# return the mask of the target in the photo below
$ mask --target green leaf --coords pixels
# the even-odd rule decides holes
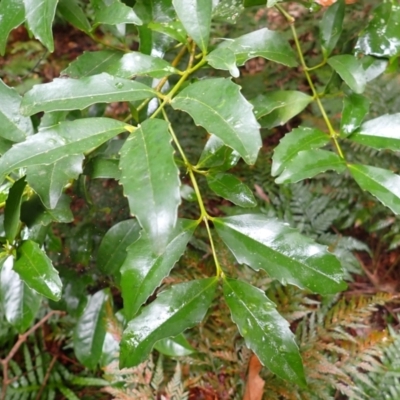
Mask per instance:
[[[243,183],[235,176],[230,174],[224,173],[210,173],[206,175],[208,184],[211,189],[218,195],[226,199],[239,206],[244,207],[255,207],[257,203],[252,192],[247,185]]]
[[[239,86],[230,81],[230,79],[216,78],[199,81],[187,87],[178,94],[173,100],[171,104],[173,108],[182,110],[190,114],[197,125],[203,126],[208,132],[217,136],[228,146],[237,151],[242,157],[246,163],[251,164],[255,163],[259,150],[262,144],[259,130],[259,126],[252,111],[252,107],[242,95]]]
[[[326,247],[316,243],[311,239],[301,235],[298,231],[275,219],[270,219],[260,214],[249,214],[237,216],[213,219],[213,223],[219,235],[234,255],[239,263],[248,265],[256,270],[262,269],[266,271],[271,278],[279,280],[283,284],[292,284],[302,288],[306,288],[316,293],[325,294],[335,293],[346,288],[346,284],[342,282],[342,270],[339,262],[334,255],[328,252]]]
[[[120,268],[124,263],[127,253],[127,248],[139,238],[141,229],[138,223],[135,219],[127,219],[129,220],[122,221],[112,226],[107,232],[103,238],[98,250],[97,259],[97,266],[99,270],[105,274],[114,275],[119,272]]]
[[[361,62],[352,55],[345,54],[331,57],[327,61],[330,66],[336,71],[347,85],[356,93],[361,94],[364,90],[367,82],[366,75]]]
[[[290,329],[289,323],[277,312],[275,304],[265,295],[263,291],[245,282],[226,278],[224,281],[223,287],[225,299],[230,309],[233,321],[237,324],[240,334],[244,337],[246,344],[258,357],[261,363],[266,366],[275,374],[281,378],[295,383],[302,387],[306,387],[306,382],[301,357],[293,334]]]
[[[216,69],[224,70],[228,70],[231,75],[236,78],[240,77],[240,72],[236,65],[236,57],[232,50],[228,48],[224,48],[216,52],[214,51],[207,55],[206,59],[209,65]]]
[[[52,31],[52,26],[55,15],[58,0],[23,0],[25,7],[25,15],[29,28],[33,34],[50,52],[54,52],[54,45]]]
[[[235,151],[229,147],[225,146],[224,142],[215,135],[211,135],[208,140],[205,147],[202,152],[198,163],[196,167],[200,169],[205,168],[211,168],[213,167],[219,170],[227,170],[231,168],[236,165],[240,158],[240,155]]]
[[[71,121],[62,122],[48,129],[43,130],[34,135],[29,137],[26,141],[16,144],[0,158],[0,176],[2,181],[5,175],[18,168],[36,165],[51,164],[69,155],[81,154],[92,150],[113,137],[126,130],[126,124],[116,120],[105,118],[88,118]]]
[[[156,92],[149,87],[141,83],[125,79],[114,77],[106,73],[100,73],[102,74],[81,78],[82,79],[58,78],[49,83],[34,86],[31,90],[27,92],[23,98],[21,106],[21,111],[23,115],[32,115],[42,111],[47,112],[65,110],[81,110],[95,103],[108,103],[122,101],[133,101],[147,99],[155,96]]]
[[[399,55],[400,51],[400,32],[399,28],[400,22],[400,7],[396,3],[386,2],[381,4],[371,12],[372,18],[367,27],[360,36],[356,45],[356,50],[365,54],[372,55],[379,57],[393,57]]]
[[[392,210],[396,215],[400,214],[400,176],[389,170],[365,165],[353,164],[349,164],[348,167],[353,177],[362,189],[369,192],[383,204]]]
[[[267,0],[243,0],[243,3],[244,7],[260,6],[261,5],[265,6],[267,1]],[[276,1],[277,2],[281,0]],[[272,0],[274,1],[276,0]],[[268,0],[269,1],[271,0]]]
[[[182,357],[187,356],[193,354],[195,350],[186,339],[184,335],[181,334],[173,338],[168,338],[162,339],[155,344],[154,347],[160,353],[169,357]]]
[[[367,82],[369,82],[384,73],[388,65],[388,61],[384,59],[380,59],[370,56],[364,56],[361,60],[365,73]]]
[[[313,177],[328,170],[332,170],[338,173],[344,172],[346,168],[345,161],[339,157],[336,153],[329,151],[318,149],[311,149],[309,150],[301,151],[294,156],[289,162],[285,164],[284,170],[281,174],[275,181],[278,184],[295,183],[302,180]]]
[[[127,23],[128,24],[142,25],[142,21],[136,14],[133,9],[125,4],[118,0],[112,0],[95,10],[95,24],[102,24],[115,25]]]
[[[334,4],[327,8],[323,16],[319,25],[321,41],[322,49],[325,59],[329,56],[335,47],[341,35],[343,26],[343,22],[345,14],[345,0],[338,0]]]
[[[106,179],[111,179],[120,180],[121,172],[119,168],[119,160],[115,159],[111,159],[100,157],[95,157],[89,161],[85,166],[84,174],[89,176],[93,179],[97,179],[101,178]]]
[[[301,92],[297,91],[272,91],[264,95],[260,95],[251,101],[254,107],[254,113],[263,128],[270,128],[284,124],[302,111],[313,101],[312,97]]]
[[[120,346],[120,368],[131,367],[135,366],[145,360],[156,342],[162,339],[177,335],[201,322],[210,306],[214,296],[217,283],[217,278],[209,278],[177,284],[171,287],[158,295],[157,299],[143,309],[139,316],[130,321],[124,332]]]
[[[5,317],[9,323],[17,329],[19,333],[25,332],[32,324],[40,308],[42,297],[35,291],[30,288],[22,281],[17,273],[13,271],[14,260],[12,256],[10,256],[0,261],[0,295],[2,307],[4,309]]]
[[[13,142],[19,142],[25,140],[26,137],[33,134],[33,127],[30,118],[24,117],[20,114],[20,106],[22,98],[19,95],[14,88],[8,87],[0,78],[0,96],[2,100],[0,103],[0,124],[1,128],[0,132],[0,136]],[[0,20],[0,27],[1,25],[1,18]]]
[[[4,229],[6,234],[6,238],[11,244],[19,232],[20,226],[20,217],[22,198],[26,184],[25,176],[14,183],[9,192],[8,198],[7,198],[4,211]]]
[[[182,24],[179,20],[174,21],[170,21],[161,23],[154,22],[148,23],[148,28],[153,31],[161,33],[168,36],[182,44],[187,44],[187,38],[185,30]]]
[[[400,113],[395,114],[387,114],[368,121],[361,125],[361,127],[348,138],[353,141],[379,150],[384,149],[389,149],[395,151],[400,151]]]
[[[354,93],[352,93],[344,97],[343,102],[343,107],[341,123],[340,132],[345,135],[348,135],[355,131],[358,127],[359,128],[362,122],[369,111],[370,104],[369,100],[362,96]]]
[[[79,4],[77,0],[59,0],[58,5],[58,10],[65,19],[74,26],[79,29],[86,33],[90,32],[91,28],[90,24],[84,12]]]
[[[62,284],[57,270],[53,266],[51,261],[37,243],[27,239],[18,249],[18,258],[14,265],[14,270],[29,287],[46,297],[52,300],[57,301],[61,298]]]
[[[197,225],[195,221],[179,219],[177,224],[164,250],[159,254],[153,253],[154,244],[149,236],[143,231],[139,240],[129,246],[127,250],[128,253],[121,268],[121,282],[122,296],[124,300],[124,311],[125,315],[128,320],[132,319],[136,314],[143,303],[153,294],[155,290],[161,283],[164,278],[168,276],[171,270],[183,253]]]
[[[271,171],[271,176],[277,176],[282,173],[287,164],[301,151],[309,150],[319,148],[329,143],[329,136],[325,133],[317,129],[304,127],[300,127],[294,129],[286,135],[281,140],[278,146],[274,149],[274,153],[272,159],[273,161]]]
[[[8,37],[10,32],[15,28],[21,25],[25,20],[25,9],[24,5],[23,0],[2,0],[0,3],[0,14],[3,18],[0,18],[0,54],[2,57],[5,53],[7,42]]]
[[[227,39],[223,42],[214,50],[208,56],[214,58],[218,56],[223,59],[223,54],[218,54],[228,48],[235,54],[237,65],[244,65],[246,61],[252,58],[260,57],[291,67],[297,66],[297,62],[295,54],[287,41],[283,37],[281,33],[269,30],[270,29],[264,28],[252,32],[234,39]]]
[[[27,176],[26,178],[28,183],[32,188],[40,197],[46,208],[50,209],[54,209],[56,206],[64,188],[70,181],[70,180],[77,179],[82,170],[83,155],[71,155],[62,158],[52,164],[34,165],[28,167],[26,172]]]
[[[150,119],[143,122],[129,137],[120,151],[121,157],[120,162],[121,176],[120,181],[124,188],[124,192],[128,199],[131,213],[136,216],[143,228],[152,240],[153,248],[162,251],[168,241],[168,237],[177,222],[177,209],[180,203],[180,189],[179,170],[175,164],[173,156],[174,150],[172,146],[167,124],[164,120]]]
[[[73,337],[73,342],[75,354],[78,360],[86,367],[90,369],[95,369],[101,357],[103,344],[106,333],[106,322],[105,318],[106,314],[106,307],[110,297],[108,290],[100,290],[90,297],[88,302],[83,312],[76,325]]]
[[[93,52],[85,52],[73,62],[62,72],[72,78],[80,78],[99,74],[104,72],[117,77],[128,79],[140,75],[148,75],[155,78],[161,78],[178,72],[168,62],[160,58],[150,56],[137,52],[124,53],[116,51],[106,50]]]
[[[212,4],[212,0],[173,0],[173,4],[176,12],[183,26],[188,34],[205,54],[207,52],[211,26]]]

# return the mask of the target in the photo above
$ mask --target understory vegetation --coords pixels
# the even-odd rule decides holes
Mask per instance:
[[[0,362],[0,400],[50,399],[277,400],[400,399],[399,269],[400,259],[400,74],[400,4],[394,0],[377,1],[313,0],[0,0]]]

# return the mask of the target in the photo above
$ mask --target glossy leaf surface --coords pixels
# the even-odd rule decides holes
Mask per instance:
[[[175,285],[164,291],[158,295],[157,299],[143,309],[139,316],[130,321],[123,334],[120,349],[120,368],[131,367],[139,364],[145,360],[156,342],[162,339],[175,336],[181,333],[185,330],[194,326],[202,321],[214,297],[217,282],[217,278],[204,279],[187,282]]]
[[[283,284],[292,284],[302,288],[306,288],[316,293],[325,294],[334,293],[342,290],[347,286],[342,281],[342,270],[339,262],[334,255],[328,252],[326,247],[316,243],[311,239],[301,235],[298,231],[275,219],[270,219],[260,214],[249,214],[215,219],[213,221],[218,234],[234,255],[239,263],[248,265],[256,270],[262,269],[266,271],[271,278],[279,280]]]
[[[226,199],[239,206],[244,207],[255,207],[257,203],[252,192],[247,185],[246,185],[239,179],[235,176],[230,174],[224,173],[219,173],[213,174],[211,173],[207,175],[207,182],[210,188],[218,195]]]
[[[3,177],[7,174],[18,168],[44,164],[51,164],[69,155],[81,154],[92,150],[113,137],[126,130],[126,124],[116,120],[105,118],[89,118],[63,122],[48,129],[41,131],[36,134],[29,137],[26,141],[16,144],[6,153],[0,159],[0,176]],[[31,152],[33,147],[36,152]]]
[[[155,290],[161,283],[164,278],[168,276],[172,268],[184,252],[189,241],[197,225],[196,221],[184,220],[180,219],[171,235],[169,240],[164,250],[159,255],[153,251],[154,245],[151,238],[144,231],[141,235],[140,239],[129,246],[125,260],[121,268],[121,280],[122,296],[124,300],[124,309],[125,315],[128,320],[132,319],[136,314],[143,303],[152,295]]]
[[[58,10],[64,18],[74,26],[84,32],[89,33],[91,27],[89,22],[84,12],[76,0],[58,0]]]
[[[372,19],[364,31],[360,36],[356,45],[356,49],[365,54],[373,55],[379,57],[392,57],[400,54],[400,32],[399,28],[400,24],[400,5],[393,3],[387,2],[381,4],[372,11]]]
[[[325,133],[317,129],[302,127],[294,129],[286,135],[281,140],[278,146],[274,149],[274,153],[272,158],[273,162],[271,170],[271,175],[274,176],[281,174],[287,164],[291,162],[300,151],[310,150],[322,147],[328,143],[329,143],[329,136]]]
[[[325,58],[327,58],[335,47],[341,35],[343,26],[343,22],[345,13],[345,0],[338,0],[331,6],[327,8],[322,18],[319,26],[320,30],[321,43],[323,52]]]
[[[214,167],[220,170],[227,170],[236,165],[240,158],[240,155],[235,151],[229,147],[224,144],[224,142],[215,135],[211,135],[208,140],[202,152],[198,163],[196,167],[201,169],[202,168],[210,168]]]
[[[301,92],[297,91],[272,91],[264,95],[260,95],[251,101],[254,106],[254,113],[259,121],[259,122],[263,128],[270,128],[284,124],[305,109],[309,103],[313,100],[312,97]]]
[[[95,24],[108,24],[110,25],[125,24],[125,23],[130,24],[141,25],[142,23],[141,19],[137,16],[133,9],[125,4],[119,0],[111,0],[97,9],[95,13]]]
[[[351,134],[353,132],[358,128],[359,128],[362,122],[369,111],[370,103],[368,99],[358,94],[353,93],[349,95],[344,97],[343,102],[343,109],[342,113],[341,126],[340,130],[342,134],[347,135]]]
[[[338,173],[344,172],[346,168],[345,162],[334,152],[318,149],[302,150],[294,156],[288,163],[286,163],[283,171],[280,176],[274,181],[279,184],[295,183],[302,180],[313,177],[328,170],[332,170]]]
[[[112,226],[107,232],[103,238],[98,250],[97,259],[97,266],[99,270],[105,274],[111,275],[115,275],[123,264],[127,254],[127,248],[139,238],[141,229],[138,223],[135,219],[130,219],[118,223]]]
[[[176,224],[177,216],[177,209],[180,202],[180,188],[179,171],[174,161],[173,155],[174,151],[171,145],[171,141],[168,129],[168,125],[164,120],[150,119],[143,122],[129,137],[121,149],[120,167],[122,171],[120,181],[124,187],[124,192],[128,199],[131,213],[136,216],[144,230],[149,234],[155,248],[162,251],[166,244],[170,233]]]
[[[353,177],[362,189],[369,192],[383,204],[392,210],[396,215],[400,215],[400,176],[389,170],[365,165],[350,164],[348,167]]]
[[[25,7],[25,16],[30,29],[34,36],[47,47],[50,52],[54,52],[54,45],[52,31],[52,26],[55,15],[58,0],[23,0]]]
[[[8,198],[7,198],[4,211],[4,229],[6,234],[6,238],[11,244],[19,232],[20,226],[20,212],[23,194],[26,184],[25,178],[23,177],[14,183],[9,192]]]
[[[0,136],[13,142],[19,142],[25,140],[26,137],[33,134],[33,128],[31,120],[27,117],[23,117],[20,113],[21,96],[17,93],[15,89],[8,87],[0,78],[0,96],[2,100],[0,103]]]
[[[27,167],[27,181],[32,188],[40,197],[46,208],[51,209],[55,208],[64,188],[70,181],[70,180],[77,179],[82,172],[82,164],[84,157],[83,155],[71,155],[62,158],[51,164],[35,165]]]
[[[240,72],[236,65],[236,57],[234,53],[231,49],[227,48],[223,48],[218,51],[214,51],[209,54],[206,58],[209,65],[216,69],[224,70],[228,70],[231,75],[235,78],[237,78],[240,76]]]
[[[211,26],[212,4],[212,0],[173,0],[173,4],[176,12],[183,26],[188,34],[204,53],[207,51]]]
[[[0,261],[0,297],[5,316],[8,322],[17,329],[19,333],[25,332],[32,324],[39,310],[42,297],[35,291],[28,287],[15,271],[13,269],[14,261],[12,256],[10,256]]]
[[[88,368],[95,369],[101,357],[103,344],[106,333],[106,310],[105,310],[109,295],[108,290],[101,290],[91,296],[83,312],[76,325],[73,338],[74,351],[76,356],[81,363]]]
[[[161,78],[177,72],[169,63],[161,58],[154,57],[137,52],[123,53],[118,51],[104,50],[93,52],[86,52],[69,65],[63,72],[65,74],[72,78],[80,78],[94,75],[102,73],[107,73],[113,76],[128,79],[138,75],[148,75],[155,78]]]
[[[364,70],[366,76],[367,82],[369,82],[376,78],[382,74],[383,74],[386,69],[388,65],[388,61],[384,59],[381,59],[370,56],[364,56],[361,60]]]
[[[263,291],[245,282],[231,279],[225,279],[223,286],[225,300],[231,311],[232,319],[238,327],[240,334],[244,337],[246,344],[258,357],[261,363],[282,379],[288,380],[296,383],[304,387],[306,384],[301,357],[295,341],[294,335],[290,329],[289,323],[277,312],[275,304],[265,295]]]
[[[208,56],[213,58],[218,57],[223,58],[223,53],[227,48],[235,54],[237,65],[244,65],[245,62],[251,58],[260,57],[291,67],[295,67],[297,64],[296,56],[289,44],[280,33],[264,28],[234,39],[227,39],[223,42],[214,50]]]
[[[395,114],[387,114],[368,121],[361,125],[361,127],[349,137],[353,141],[379,150],[384,149],[389,149],[395,151],[400,151],[400,113]]]
[[[328,59],[328,63],[340,76],[347,85],[356,93],[361,94],[364,90],[367,82],[365,73],[363,68],[361,62],[351,55],[343,54],[345,55],[340,55],[334,56]]]
[[[58,78],[49,83],[34,86],[31,90],[26,93],[22,101],[21,108],[22,115],[32,115],[42,111],[47,112],[63,110],[81,110],[95,103],[108,103],[122,101],[134,101],[154,97],[155,93],[151,88],[141,83],[121,78],[114,77],[106,73],[102,74],[86,77],[80,79]]]
[[[171,104],[173,108],[182,110],[190,114],[197,125],[203,126],[208,132],[216,135],[227,145],[237,151],[247,164],[254,164],[261,146],[261,139],[259,131],[259,126],[252,111],[252,107],[240,93],[240,87],[235,84],[228,79],[219,78],[200,81],[190,85],[179,93],[173,100]]]
[[[59,277],[58,271],[54,268],[51,261],[37,243],[27,239],[18,249],[18,258],[14,265],[14,270],[29,287],[46,297],[57,302],[61,297],[62,283]]]
[[[182,357],[187,356],[194,353],[195,350],[186,339],[183,334],[178,335],[178,336],[171,338],[162,339],[155,344],[154,348],[160,353],[169,357]]]
[[[7,41],[10,32],[15,28],[22,24],[25,20],[25,9],[23,0],[2,0],[0,3],[0,15],[2,15],[2,18],[0,18],[0,54],[2,57],[5,53]]]

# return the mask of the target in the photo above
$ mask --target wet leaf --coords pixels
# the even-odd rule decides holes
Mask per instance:
[[[392,57],[400,54],[400,5],[388,2],[381,4],[372,11],[372,15],[373,17],[366,28],[362,33],[359,38],[356,45],[356,50],[365,54],[380,57]]]
[[[180,334],[175,337],[162,339],[155,344],[154,348],[160,353],[169,357],[182,357],[187,356],[194,353],[195,350],[186,339],[184,335]]]
[[[122,296],[124,300],[124,311],[125,315],[128,320],[132,319],[136,314],[143,303],[153,294],[155,290],[161,283],[164,278],[168,276],[171,270],[184,252],[189,241],[197,225],[196,221],[179,219],[175,228],[163,252],[157,254],[153,251],[154,245],[151,238],[144,232],[141,234],[141,238],[127,248],[127,255],[121,269],[121,282]]]
[[[141,229],[138,223],[135,219],[131,219],[122,221],[116,224],[109,229],[103,238],[97,254],[97,267],[103,274],[114,275],[118,273],[126,258],[127,252],[127,248],[139,238]]]
[[[251,101],[254,107],[254,113],[263,128],[270,128],[284,124],[305,109],[307,106],[313,99],[312,97],[301,92],[297,91],[272,91],[264,95],[260,95]]]
[[[36,38],[47,47],[50,52],[54,52],[54,45],[52,31],[52,27],[58,1],[59,0],[23,0],[25,7],[25,12],[26,20],[31,31]]]
[[[26,137],[33,134],[33,128],[31,120],[29,117],[23,117],[20,113],[20,106],[22,98],[19,95],[14,88],[8,87],[0,78],[0,96],[2,100],[0,103],[0,125],[2,128],[0,131],[0,136],[13,142],[20,142],[26,139]],[[1,28],[1,18],[0,20],[0,30]],[[2,4],[0,3],[0,9]]]
[[[396,215],[400,215],[400,176],[389,170],[365,165],[355,164],[350,164],[348,167],[353,177],[362,189],[369,192],[383,204],[392,210]]]
[[[180,203],[180,188],[179,171],[174,161],[173,155],[174,151],[168,129],[168,125],[165,121],[157,119],[147,119],[129,137],[120,151],[121,157],[120,161],[121,175],[120,181],[124,188],[124,192],[128,199],[131,213],[135,215],[141,225],[151,239],[155,250],[161,252],[167,243],[169,235],[175,226],[177,219],[177,209]]]
[[[211,24],[212,6],[212,0],[173,0],[173,4],[176,12],[183,26],[188,34],[205,54],[208,46]]]
[[[151,350],[157,341],[180,334],[185,330],[194,326],[202,321],[214,297],[217,282],[217,278],[204,279],[187,282],[175,285],[159,294],[156,300],[149,305],[143,308],[142,312],[135,318],[129,322],[127,327],[124,332],[120,346],[120,368],[131,367],[138,365],[147,358]]]
[[[384,73],[388,65],[388,61],[384,59],[381,59],[370,56],[364,56],[361,60],[365,73],[367,81],[368,82],[372,81],[374,79]]]
[[[230,309],[233,321],[237,324],[239,331],[244,338],[247,346],[257,355],[262,364],[266,366],[272,372],[281,378],[295,383],[302,387],[306,387],[306,382],[301,357],[293,334],[290,329],[289,323],[277,312],[275,304],[265,295],[263,291],[245,282],[226,278],[223,285],[224,297]]]
[[[89,300],[83,312],[76,325],[73,338],[74,351],[77,358],[84,366],[91,369],[95,369],[99,361],[102,354],[102,349],[106,333],[106,306],[109,299],[109,294],[108,290],[101,290],[90,296]]]
[[[240,93],[240,87],[232,82],[228,79],[220,78],[199,81],[189,86],[180,92],[173,100],[171,104],[173,108],[182,110],[190,114],[197,125],[203,126],[208,132],[217,136],[227,145],[237,151],[243,158],[246,163],[251,164],[255,163],[261,144],[261,139],[259,131],[259,126],[252,111],[252,107]]]
[[[329,151],[318,149],[311,149],[298,152],[288,163],[286,163],[283,171],[278,178],[274,179],[276,183],[281,184],[295,183],[305,179],[314,177],[320,173],[330,170],[340,173],[345,171],[346,167],[345,161],[339,157],[336,153]]]
[[[132,8],[123,3],[119,0],[112,0],[108,2],[95,10],[95,24],[107,24],[112,25],[125,24],[125,23],[129,24],[142,25],[142,21],[136,14]]]
[[[214,50],[209,55],[209,57],[216,58],[217,56],[222,58],[227,49],[231,50],[235,55],[237,65],[244,65],[247,60],[257,57],[261,57],[290,67],[295,67],[297,64],[296,56],[289,44],[283,37],[281,33],[264,28],[234,39],[227,39],[223,42]]]
[[[21,333],[25,332],[32,324],[40,308],[42,297],[23,282],[19,276],[13,269],[14,261],[13,257],[10,256],[0,261],[0,297],[6,320]]]
[[[216,69],[224,70],[228,70],[231,75],[236,78],[240,77],[240,72],[236,65],[236,57],[232,50],[228,48],[222,48],[218,52],[212,51],[206,58],[209,65]]]
[[[345,0],[337,0],[331,7],[327,8],[323,16],[319,25],[321,41],[323,53],[325,58],[327,58],[335,47],[340,37],[342,32],[343,22],[345,14]]]
[[[0,3],[0,14],[3,18],[0,18],[0,54],[2,57],[5,53],[7,42],[8,37],[10,32],[15,28],[21,25],[25,20],[25,9],[23,0],[2,0]]]
[[[309,150],[319,148],[329,143],[329,137],[326,133],[314,128],[300,127],[294,129],[286,135],[281,140],[278,146],[274,149],[274,153],[272,158],[273,162],[271,170],[271,176],[277,176],[282,173],[287,164],[301,151]]]
[[[360,144],[378,149],[378,150],[387,149],[398,151],[400,150],[400,113],[395,114],[387,114],[368,121],[361,125],[361,127],[349,137],[349,139]]]
[[[347,135],[351,134],[353,132],[358,128],[359,128],[362,122],[369,111],[370,103],[368,99],[360,95],[352,93],[344,97],[343,102],[343,109],[342,113],[341,126],[340,130],[342,134]]]
[[[361,94],[364,90],[367,82],[366,75],[361,62],[352,55],[345,54],[341,55],[334,56],[328,59],[328,63],[340,76],[347,85],[356,93]]]
[[[22,198],[26,184],[25,176],[14,183],[9,192],[8,197],[6,201],[4,212],[4,228],[8,242],[12,243],[19,232],[20,228],[20,217]]]
[[[86,33],[90,33],[91,27],[86,15],[79,4],[77,0],[58,0],[58,10],[65,19],[74,26],[79,29]]]
[[[215,218],[213,222],[218,234],[234,255],[239,263],[248,265],[256,270],[262,269],[266,271],[272,279],[277,279],[283,284],[292,284],[302,288],[306,288],[314,292],[322,294],[336,293],[346,288],[346,284],[342,280],[342,270],[339,262],[334,255],[328,252],[326,247],[318,244],[311,239],[302,235],[298,231],[275,219],[271,219],[261,214],[246,214],[237,216],[221,218]]]
[[[128,79],[138,75],[148,75],[155,78],[161,78],[178,72],[169,63],[161,58],[154,57],[137,52],[123,53],[118,51],[106,50],[93,52],[85,52],[73,62],[62,72],[72,78],[81,78],[102,73],[107,73],[113,76]]]
[[[36,165],[51,164],[69,155],[76,155],[91,151],[113,137],[126,130],[126,124],[116,120],[105,118],[85,118],[76,120],[62,122],[48,129],[40,131],[36,134],[29,137],[26,141],[16,144],[0,158],[0,176],[2,181],[5,175],[18,168]],[[35,148],[35,152],[31,151]]]
[[[61,298],[62,283],[59,277],[58,271],[54,268],[51,261],[37,243],[26,239],[18,249],[18,257],[14,265],[14,270],[29,287],[44,296],[52,300],[57,301]]]
[[[224,173],[210,173],[206,175],[207,179],[207,182],[210,188],[218,195],[226,199],[239,206],[244,207],[255,207],[257,203],[252,192],[247,185],[242,182],[235,176],[230,174]]]
[[[51,209],[55,208],[62,194],[64,187],[72,180],[77,179],[82,172],[82,164],[84,157],[83,155],[69,155],[51,164],[35,165],[27,167],[27,182],[40,197],[46,208]]]

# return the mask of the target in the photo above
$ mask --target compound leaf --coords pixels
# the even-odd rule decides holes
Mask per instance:
[[[202,321],[214,297],[217,282],[217,278],[209,278],[177,284],[171,287],[158,295],[157,299],[143,309],[139,315],[128,323],[123,335],[120,347],[120,368],[131,367],[138,365],[145,360],[156,342],[164,338],[173,337],[194,326]]]

